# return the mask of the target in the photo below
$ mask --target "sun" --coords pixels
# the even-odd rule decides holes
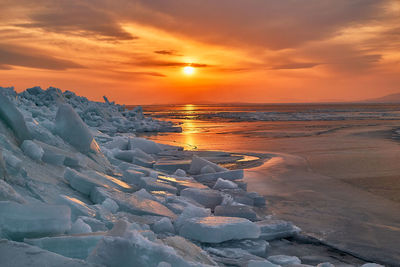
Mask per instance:
[[[183,67],[183,73],[186,75],[193,75],[195,71],[195,68],[191,66],[187,66]]]

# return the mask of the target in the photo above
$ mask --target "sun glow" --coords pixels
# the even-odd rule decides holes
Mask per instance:
[[[190,66],[185,66],[183,69],[183,73],[186,75],[190,75],[194,74],[195,70],[195,68]]]

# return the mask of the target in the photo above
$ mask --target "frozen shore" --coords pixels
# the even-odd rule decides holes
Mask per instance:
[[[39,266],[142,266],[287,266],[331,266],[323,256],[301,259],[289,254],[290,242],[282,238],[299,238],[300,229],[291,223],[264,214],[265,199],[257,193],[247,191],[243,170],[231,170],[215,163],[233,163],[243,156],[222,152],[204,151],[200,152],[186,151],[178,146],[165,145],[137,137],[135,133],[146,131],[180,131],[174,124],[144,117],[140,107],[130,111],[105,99],[104,103],[92,102],[71,92],[62,92],[55,88],[45,90],[35,87],[18,94],[11,88],[0,88],[0,238],[0,254],[1,266],[25,266],[29,264]],[[344,266],[349,262],[335,259],[336,266]]]

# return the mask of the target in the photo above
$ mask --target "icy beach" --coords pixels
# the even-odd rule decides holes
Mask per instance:
[[[320,267],[341,266],[356,266],[373,267],[379,266],[322,245],[302,233],[300,228],[269,213],[265,198],[260,193],[247,191],[247,179],[243,170],[227,168],[229,164],[236,164],[247,157],[243,154],[214,151],[189,151],[178,145],[157,143],[139,136],[146,132],[180,132],[181,128],[170,122],[153,119],[144,115],[141,107],[129,110],[104,98],[104,102],[94,102],[70,92],[52,88],[45,90],[35,87],[18,94],[11,88],[0,88],[0,266],[226,266],[316,266]]]

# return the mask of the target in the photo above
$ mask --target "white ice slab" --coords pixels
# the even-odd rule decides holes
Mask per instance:
[[[180,229],[179,234],[190,239],[206,243],[219,243],[230,240],[254,238],[258,238],[260,234],[260,230],[258,226],[247,219],[241,218],[231,217],[209,216],[210,217],[198,218],[193,218],[186,221]]]

